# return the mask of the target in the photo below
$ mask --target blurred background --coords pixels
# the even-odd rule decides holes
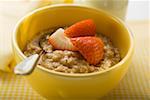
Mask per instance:
[[[126,20],[142,20],[150,18],[149,13],[148,14],[150,7],[149,9],[150,3],[150,1],[148,0],[0,0],[0,16],[14,17],[18,18],[22,16],[26,13],[33,10],[33,9],[44,6],[48,5],[64,3],[72,3],[79,4],[87,6],[89,6],[97,8],[103,9],[112,13],[119,17],[121,16],[126,17]]]

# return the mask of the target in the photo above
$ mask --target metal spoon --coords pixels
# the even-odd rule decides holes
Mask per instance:
[[[16,66],[14,69],[14,72],[15,74],[24,75],[31,73],[36,65],[37,62],[39,58],[39,55],[37,54],[35,54],[31,56],[26,58],[26,59],[22,61],[18,64]]]
[[[38,61],[41,55],[43,54],[44,50],[42,50],[39,54],[35,54],[28,57],[24,60],[22,61],[18,64],[16,66],[14,69],[14,73],[18,75],[26,75],[32,73],[32,72],[37,64]]]
[[[22,61],[18,64],[16,66],[14,69],[14,73],[18,75],[26,75],[32,73],[32,72],[37,64],[37,63],[39,60],[41,56],[44,52],[52,52],[47,50],[45,50],[47,49],[43,47],[41,42],[40,41],[39,42],[39,46],[44,49],[38,54],[31,55],[31,56],[26,58],[26,59]],[[41,38],[41,41],[42,41],[43,38]]]

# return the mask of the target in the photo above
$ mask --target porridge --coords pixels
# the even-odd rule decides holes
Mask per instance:
[[[50,70],[67,73],[90,73],[104,70],[109,68],[118,63],[121,59],[120,54],[118,48],[114,47],[110,39],[107,37],[101,34],[99,36],[97,35],[96,37],[100,37],[103,42],[104,46],[103,49],[104,53],[100,61],[96,64],[92,64],[87,61],[82,54],[77,50],[78,51],[63,49],[56,49],[52,44],[48,42],[49,38],[56,30],[57,29],[49,29],[49,30],[41,32],[40,34],[27,44],[23,52],[26,56],[30,56],[34,54],[40,54],[41,51],[43,51],[38,62],[38,65],[40,65]]]

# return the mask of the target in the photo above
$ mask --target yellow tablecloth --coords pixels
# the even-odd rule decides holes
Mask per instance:
[[[102,100],[150,100],[150,39],[149,26],[148,21],[133,21],[135,22],[130,22],[128,23],[134,35],[135,43],[135,52],[132,63],[127,73],[115,89],[114,89],[108,94],[104,97],[103,96]],[[22,76],[17,76],[10,73],[6,73],[2,72],[0,76],[0,100],[17,100],[15,99],[22,100],[44,100],[44,98],[39,95],[39,94],[35,92],[27,82]]]

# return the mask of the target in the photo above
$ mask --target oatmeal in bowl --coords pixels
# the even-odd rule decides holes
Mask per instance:
[[[115,47],[110,39],[106,36],[100,33],[96,33],[96,25],[95,25],[93,20],[91,19],[87,19],[76,23],[68,27],[64,27],[52,28],[46,30],[39,33],[40,35],[37,36],[28,43],[24,49],[24,52],[23,52],[26,56],[30,56],[34,54],[38,54],[43,51],[38,62],[38,65],[42,65],[41,66],[54,71],[66,73],[89,73],[101,71],[110,68],[114,65],[118,63],[121,59],[120,53],[118,48]]]
[[[50,100],[73,100],[71,99],[80,100],[99,99],[113,89],[120,81],[126,73],[129,67],[133,55],[134,47],[133,38],[131,33],[125,24],[117,18],[110,15],[100,10],[78,5],[72,5],[69,4],[65,5],[59,5],[49,6],[42,8],[36,10],[28,14],[23,18],[19,21],[14,30],[12,37],[12,44],[14,57],[17,64],[24,60],[28,57],[34,54],[36,55],[39,54],[40,56],[38,63],[38,65],[34,66],[34,70],[29,74],[24,76],[24,77],[32,87],[35,90],[44,97]],[[88,23],[84,20],[88,19]]]

